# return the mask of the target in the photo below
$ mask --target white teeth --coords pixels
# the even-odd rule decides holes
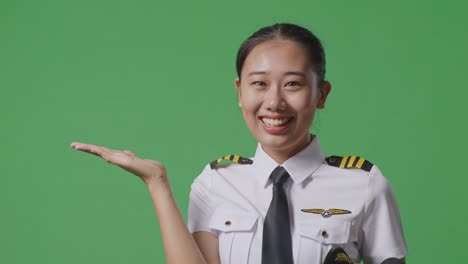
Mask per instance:
[[[280,126],[284,124],[288,121],[288,118],[280,119],[263,118],[262,117],[262,121],[269,126]]]

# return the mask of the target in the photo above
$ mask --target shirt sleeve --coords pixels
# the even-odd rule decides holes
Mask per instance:
[[[212,173],[211,169],[209,165],[207,165],[198,177],[194,181],[191,186],[191,190],[189,198],[188,215],[188,228],[191,233],[202,231],[206,231],[218,235],[218,231],[213,229],[209,228],[209,222],[213,213],[214,205],[213,207],[212,197],[210,197],[210,191],[212,183]]]
[[[400,213],[394,193],[387,179],[382,174],[378,167],[374,165],[369,174],[369,183],[367,193],[366,207],[364,213],[363,224],[360,236],[361,244],[361,253],[365,264],[379,264],[386,259],[391,257],[402,258],[407,255],[407,246],[404,236]]]

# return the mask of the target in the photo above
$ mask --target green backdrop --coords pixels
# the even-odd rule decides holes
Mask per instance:
[[[92,155],[73,150],[68,145],[73,141],[87,142],[117,149],[130,149],[141,157],[159,160],[165,164],[180,208],[186,218],[190,184],[207,163],[221,155],[231,153],[253,156],[256,142],[245,126],[237,104],[233,81],[236,76],[234,64],[236,52],[242,41],[260,27],[278,22],[292,22],[308,27],[323,40],[327,57],[327,78],[333,86],[326,108],[319,113],[311,130],[319,135],[322,146],[327,154],[360,155],[379,165],[395,190],[400,207],[409,250],[408,263],[454,263],[462,259],[467,237],[467,180],[464,168],[467,156],[467,45],[467,4],[462,1],[192,1],[180,2],[137,0],[132,1],[78,0],[0,0],[0,115],[1,119],[0,184],[0,263],[165,263],[158,223],[147,190],[138,178]]]

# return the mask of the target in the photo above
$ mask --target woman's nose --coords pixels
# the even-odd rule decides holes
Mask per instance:
[[[281,110],[285,110],[286,106],[286,103],[282,92],[279,88],[275,87],[270,87],[270,90],[269,88],[265,97],[265,102],[264,102],[267,109],[267,110],[274,111]]]

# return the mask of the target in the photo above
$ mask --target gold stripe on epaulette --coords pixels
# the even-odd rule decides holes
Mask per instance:
[[[353,164],[356,158],[356,156],[351,156],[351,157],[348,162],[347,167],[349,168],[353,167]]]
[[[365,161],[365,159],[360,157],[356,165],[356,167],[360,169],[364,163]]]
[[[339,164],[339,168],[344,168],[346,164],[348,157],[349,156],[344,156],[341,161],[340,166]]]

